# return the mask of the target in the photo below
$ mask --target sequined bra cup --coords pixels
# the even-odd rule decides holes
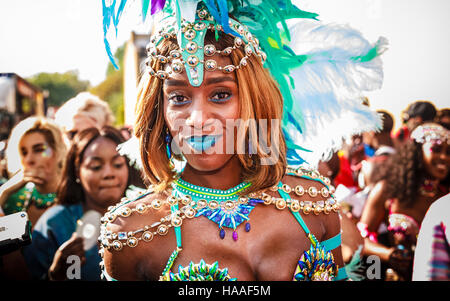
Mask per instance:
[[[296,176],[320,182],[325,186],[320,191],[312,186],[307,189],[299,185],[294,188],[280,182],[277,186],[270,189],[279,193],[279,199],[263,192],[251,194],[245,197],[239,197],[238,193],[252,184],[243,183],[226,191],[199,187],[186,182],[180,178],[174,182],[171,196],[166,201],[171,207],[171,214],[157,222],[134,231],[117,233],[107,230],[107,225],[115,220],[116,216],[127,217],[134,213],[144,214],[150,207],[158,211],[166,202],[155,198],[150,205],[140,203],[133,209],[125,206],[152,193],[151,189],[133,200],[125,199],[115,206],[110,208],[102,219],[101,234],[99,238],[101,245],[99,253],[103,259],[104,248],[113,251],[119,251],[126,247],[135,248],[140,242],[150,242],[156,236],[163,236],[167,234],[170,228],[174,228],[177,242],[177,247],[170,256],[165,268],[160,277],[159,281],[233,281],[238,280],[230,275],[227,268],[221,268],[217,261],[211,264],[202,260],[198,263],[191,262],[188,266],[184,267],[180,265],[175,273],[171,271],[179,254],[182,250],[181,227],[184,219],[191,219],[203,216],[218,225],[218,235],[221,239],[225,239],[225,228],[233,229],[232,238],[235,242],[239,239],[236,228],[242,225],[246,232],[251,232],[251,227],[249,215],[256,205],[273,205],[280,210],[290,210],[311,242],[310,248],[302,254],[293,273],[293,281],[318,280],[340,280],[348,278],[344,267],[340,268],[336,265],[331,251],[341,245],[341,234],[320,243],[311,232],[299,214],[300,210],[305,214],[328,214],[333,211],[337,212],[339,207],[329,187],[330,181],[313,170],[307,169],[288,170],[288,175]],[[308,194],[313,197],[320,196],[326,200],[313,202],[291,199],[290,193],[300,197],[304,194]],[[101,265],[102,271],[102,276],[108,280],[115,280],[106,273],[102,259]]]

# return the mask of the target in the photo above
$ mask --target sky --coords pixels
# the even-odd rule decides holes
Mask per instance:
[[[383,54],[384,70],[384,83],[382,89],[368,94],[372,108],[389,110],[396,120],[395,128],[400,126],[400,113],[410,103],[417,100],[430,100],[439,108],[450,107],[450,1],[445,0],[293,0],[300,8],[318,13],[321,21],[327,23],[345,23],[361,31],[368,40],[374,43],[380,35],[389,39],[389,50]],[[69,70],[78,70],[81,79],[90,81],[93,86],[99,83],[105,78],[108,61],[103,42],[101,0],[16,0],[12,1],[0,0],[0,72],[14,72],[25,78],[40,72],[65,72]],[[139,25],[137,17],[135,21],[122,21],[117,40],[112,46],[113,50],[129,38],[131,30],[143,31],[148,27]]]

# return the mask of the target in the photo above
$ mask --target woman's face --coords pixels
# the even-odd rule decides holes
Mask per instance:
[[[238,119],[240,115],[239,106],[239,92],[235,73],[226,74],[218,70],[213,72],[205,71],[203,83],[198,87],[192,87],[185,72],[173,76],[165,81],[163,86],[164,102],[164,117],[171,136],[191,167],[200,171],[211,171],[219,169],[229,161],[235,152],[234,126],[227,126],[227,120],[232,122]],[[231,65],[230,58],[216,55],[214,58],[220,66]]]
[[[429,175],[439,180],[445,179],[449,171],[450,165],[450,145],[446,142],[429,141],[422,145],[423,154],[425,169]]]
[[[54,179],[58,168],[58,164],[55,151],[49,144],[42,133],[38,132],[32,132],[24,135],[19,144],[19,151],[24,173],[29,173],[36,177],[41,178],[45,182],[49,182],[53,177]]]
[[[106,208],[118,202],[123,195],[126,189],[128,180],[129,172],[125,158],[119,155],[116,150],[117,144],[111,140],[103,137],[99,137],[90,143],[85,150],[79,170],[79,176],[86,198],[86,202],[93,202],[97,207]]]

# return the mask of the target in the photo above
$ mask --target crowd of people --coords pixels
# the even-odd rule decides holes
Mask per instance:
[[[236,3],[228,9],[223,0],[217,8],[211,1],[190,3],[167,1],[160,27],[149,42],[147,63],[138,87],[134,130],[114,128],[114,119],[107,103],[87,92],[81,93],[59,108],[53,120],[37,116],[26,118],[14,127],[5,145],[0,202],[2,219],[14,216],[27,217],[31,239],[25,243],[3,240],[0,261],[0,277],[8,279],[71,280],[222,280],[295,281],[312,280],[397,281],[450,279],[450,260],[448,227],[450,151],[449,108],[437,109],[430,101],[415,101],[405,109],[401,129],[394,131],[394,117],[387,111],[372,112],[367,97],[362,104],[360,95],[349,97],[352,91],[368,91],[382,83],[380,55],[384,52],[385,40],[381,38],[373,47],[354,30],[308,22],[317,18],[315,14],[303,12],[290,3],[278,7],[278,21],[271,17],[273,1]],[[314,166],[300,155],[319,145],[340,145],[345,133],[352,133],[339,151],[330,153]],[[117,16],[114,2],[103,8],[104,27],[117,26],[122,7]],[[314,49],[299,56],[303,40],[314,36]],[[322,32],[333,36],[339,45],[330,48]],[[308,19],[288,28],[286,19]],[[323,39],[326,44],[322,50],[318,46]],[[351,127],[353,122],[367,130]],[[229,127],[230,121],[244,121]],[[253,28],[242,25],[249,20]]]
[[[99,216],[104,215],[108,207],[115,205],[122,197],[142,191],[145,187],[139,170],[130,164],[128,158],[118,154],[116,147],[127,140],[121,131],[113,126],[113,116],[107,103],[84,91],[63,105],[54,120],[43,117],[29,117],[21,121],[14,127],[8,140],[4,158],[7,168],[4,181],[0,188],[1,215],[7,215],[25,211],[31,223],[32,229],[32,243],[1,257],[1,273],[3,277],[13,279],[66,279],[67,257],[71,255],[79,255],[83,263],[81,278],[87,280],[100,280],[98,249],[94,247],[87,250],[83,249],[83,239],[76,231],[80,219],[88,212],[98,212]]]
[[[404,126],[393,132],[394,118],[389,112],[379,110],[384,126],[378,131],[366,132],[351,139],[342,150],[334,154],[330,160],[320,162],[318,171],[330,178],[336,190],[336,196],[341,205],[342,251],[343,260],[353,280],[371,280],[366,276],[367,262],[363,259],[375,254],[381,261],[381,276],[378,280],[449,280],[448,245],[446,229],[448,223],[450,150],[449,109],[436,110],[431,102],[419,101],[410,105],[405,111]],[[0,188],[1,215],[6,215],[26,211],[32,226],[32,243],[1,257],[1,276],[7,279],[37,279],[66,280],[67,258],[74,254],[82,259],[81,280],[101,280],[99,247],[96,243],[88,249],[84,248],[84,239],[77,231],[77,226],[86,212],[95,211],[100,217],[124,198],[146,190],[147,184],[139,167],[130,164],[130,159],[118,153],[117,146],[131,137],[112,126],[113,116],[107,104],[91,94],[85,92],[66,102],[53,121],[43,117],[30,117],[18,123],[11,132],[5,152],[7,170]]]

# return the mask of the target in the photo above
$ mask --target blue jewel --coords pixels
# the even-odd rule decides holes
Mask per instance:
[[[246,209],[243,209],[242,212],[243,214],[247,214],[250,212]]]
[[[206,210],[204,214],[207,218],[208,217],[211,215],[212,211],[208,210],[207,211]]]
[[[229,217],[225,219],[225,223],[227,226],[228,227],[229,227],[231,223],[231,219]]]
[[[214,221],[218,223],[219,221],[220,223],[221,217],[219,214],[215,216],[217,217],[214,218]]]
[[[247,222],[245,225],[245,231],[248,232],[249,232],[251,228],[250,223]]]
[[[235,222],[238,224],[240,224],[242,221],[242,219],[238,214],[235,218]]]
[[[224,239],[225,237],[225,230],[223,229],[221,229],[219,234],[221,239]]]

